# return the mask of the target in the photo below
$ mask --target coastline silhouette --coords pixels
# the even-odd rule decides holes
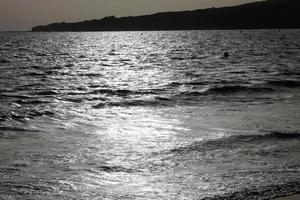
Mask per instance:
[[[300,1],[296,0],[267,0],[265,1],[255,2],[232,7],[212,8],[190,11],[157,13],[150,15],[122,17],[118,18],[113,16],[105,17],[99,20],[94,20],[72,23],[55,23],[44,26],[37,26],[32,28],[33,32],[42,31],[139,31],[162,30],[191,30],[238,29],[293,29],[300,28],[300,15],[299,11],[300,7]]]

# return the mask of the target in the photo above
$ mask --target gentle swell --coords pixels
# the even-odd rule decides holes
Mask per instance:
[[[185,96],[196,96],[215,95],[227,95],[239,93],[260,93],[271,92],[275,91],[271,88],[269,87],[253,87],[247,86],[234,85],[230,86],[220,86],[212,87],[210,88],[197,91],[185,91],[180,93],[177,97],[180,96],[184,97]]]
[[[54,116],[55,114],[55,113],[49,110],[30,110],[32,111],[16,113],[17,112],[11,112],[7,114],[0,115],[0,121],[8,121],[12,120],[21,121],[28,119],[32,119],[37,117],[48,116]],[[2,130],[1,127],[0,130]]]
[[[171,100],[167,98],[161,97],[156,97],[155,99],[151,100],[130,100],[118,102],[104,102],[98,103],[98,104],[93,106],[93,108],[97,108],[112,107],[122,107],[139,106],[167,106],[168,104]]]
[[[124,107],[125,106],[171,106],[176,104],[189,103],[185,100],[191,100],[195,97],[205,96],[212,95],[227,95],[239,93],[257,93],[272,92],[273,90],[272,88],[264,87],[255,87],[232,85],[234,86],[221,86],[200,90],[186,91],[180,92],[169,97],[163,96],[165,91],[161,90],[161,91],[156,90],[142,91],[120,90],[101,89],[95,90],[90,93],[95,94],[103,94],[113,96],[118,96],[124,98],[119,102],[113,102],[105,101],[93,106],[95,108],[100,108],[114,106]],[[155,96],[154,99],[147,99],[143,100],[137,99],[126,99],[130,95],[140,95],[138,96],[150,95]]]
[[[109,95],[124,96],[130,95],[147,94],[156,94],[155,92],[150,90],[148,91],[135,91],[123,89],[114,90],[110,89],[99,89],[92,91],[91,94],[105,94]]]
[[[125,172],[129,173],[134,172],[134,169],[122,167],[123,166],[110,166],[102,165],[104,166],[99,166],[95,169],[97,170],[110,173],[115,172]]]
[[[269,81],[268,83],[271,85],[290,88],[295,88],[300,86],[300,81],[292,80],[282,80],[278,81]]]
[[[272,140],[285,140],[300,139],[300,132],[272,132],[265,134],[243,135],[231,135],[233,136],[218,139],[205,141],[195,142],[187,146],[179,147],[171,150],[168,152],[175,153],[186,153],[192,151],[203,151],[219,149],[229,149],[233,148],[238,147],[245,144],[255,144]]]
[[[270,92],[274,90],[272,88],[264,87],[256,87],[244,86],[234,85],[232,86],[223,86],[219,87],[211,88],[207,91],[207,93],[218,94],[228,94],[241,92],[245,92],[249,93],[250,92],[254,93],[257,92]]]
[[[251,189],[243,189],[238,191],[223,195],[222,196],[218,195],[215,196],[202,199],[203,200],[237,200],[244,199],[242,200],[263,199],[272,199],[276,197],[285,196],[287,196],[293,194],[299,194],[300,191],[299,182],[289,182],[287,183],[283,183],[279,185],[273,185]]]
[[[7,59],[1,58],[0,61],[0,63],[10,63],[11,61]]]
[[[41,96],[45,96],[56,95],[59,93],[53,90],[48,90],[46,91],[39,91],[34,94],[36,94]]]

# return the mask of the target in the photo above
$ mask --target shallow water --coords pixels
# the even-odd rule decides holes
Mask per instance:
[[[299,30],[276,31],[272,30],[254,31],[213,31],[147,32],[61,33],[0,33],[0,199],[266,199],[277,196],[299,192],[300,152],[300,92],[300,37]],[[229,52],[229,58],[221,57],[225,51]]]

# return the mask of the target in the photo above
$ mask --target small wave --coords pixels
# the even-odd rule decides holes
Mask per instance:
[[[32,111],[27,114],[27,116],[31,118],[35,117],[46,116],[54,116],[55,114],[54,112],[47,110],[41,110],[39,111]]]
[[[69,98],[63,97],[65,98],[60,98],[60,100],[65,101],[76,103],[81,103],[85,100],[82,98],[75,98],[71,97],[73,98]]]
[[[264,135],[265,137],[270,138],[281,139],[285,139],[300,138],[300,132],[279,132],[275,131]]]
[[[289,182],[285,183],[276,185],[265,186],[257,188],[249,188],[227,194],[222,195],[218,195],[211,197],[203,198],[206,200],[238,200],[242,199],[246,200],[259,199],[272,199],[276,197],[284,196],[294,194],[296,194],[300,192],[299,182]]]
[[[172,87],[176,86],[174,87],[178,86],[185,85],[197,86],[202,85],[206,85],[210,83],[205,82],[196,81],[192,82],[173,82],[167,85]]]
[[[101,77],[104,75],[97,73],[81,73],[77,75],[79,76],[86,77],[84,76],[89,77]]]
[[[48,56],[46,53],[41,53],[39,52],[34,55],[41,57]]]
[[[0,168],[0,172],[3,173],[7,173],[18,172],[22,170],[15,167],[6,167],[4,168]],[[0,134],[0,138],[2,138],[1,132]],[[5,139],[7,139],[6,137]]]
[[[139,106],[167,106],[170,101],[172,101],[172,100],[166,97],[156,97],[153,99],[149,100],[145,100],[137,99],[124,101],[116,102],[103,102],[96,104],[98,105],[93,106],[93,108],[97,108],[112,107],[122,107]]]
[[[278,86],[282,87],[295,88],[300,86],[300,81],[292,80],[281,80],[277,81],[269,81],[268,83],[271,85]]]
[[[46,74],[42,73],[34,72],[31,72],[23,74],[26,76],[34,76],[32,77],[38,76],[42,76]]]
[[[107,89],[97,89],[99,90],[95,90],[90,93],[93,94],[105,94],[112,95],[125,96],[132,93],[132,91],[124,89],[115,90]]]
[[[1,183],[1,188],[5,188],[5,191],[10,191],[10,193],[16,194],[13,196],[23,196],[33,194],[37,192],[43,192],[47,193],[52,192],[54,191],[54,187],[50,186],[41,185],[29,184],[16,184],[8,182],[5,182]],[[25,199],[27,198],[22,198]],[[3,194],[5,194],[4,192]]]
[[[104,165],[102,166],[98,166],[96,169],[101,171],[110,173],[115,172],[125,172],[129,173],[134,172],[134,169],[122,167],[123,166],[110,166]]]
[[[0,126],[0,130],[2,131],[6,131],[21,132],[30,132],[31,131],[32,133],[33,130],[23,128],[13,127],[4,126]]]
[[[119,89],[115,90],[109,89],[96,89],[98,90],[94,90],[90,93],[93,94],[103,94],[119,96],[135,95],[150,94],[156,94],[156,92],[155,91],[147,90],[134,91],[125,89]]]
[[[10,112],[9,114],[5,114],[0,116],[0,121],[8,121],[12,120],[21,121],[25,120],[27,117],[26,115],[21,115],[14,112]],[[2,130],[1,127],[0,130]]]
[[[209,84],[207,82],[203,82],[195,81],[196,82],[192,82],[186,83],[189,85],[196,86],[200,85],[204,85]]]
[[[6,93],[14,91],[10,89],[1,88],[0,91],[0,96],[1,94],[2,93]]]
[[[78,58],[87,58],[87,56],[83,55],[79,55]]]
[[[59,93],[53,90],[49,90],[47,91],[39,91],[34,94],[45,96],[53,95],[57,95]]]
[[[295,139],[299,139],[300,137],[300,133],[298,132],[270,132],[266,134],[239,135],[234,135],[227,137],[222,138],[213,140],[202,141],[198,141],[186,146],[176,148],[169,151],[171,153],[184,153],[192,151],[202,151],[204,152],[208,150],[223,149],[228,149],[234,148],[241,145],[248,144],[258,143],[270,140],[280,140]]]
[[[26,90],[32,89],[40,85],[36,83],[31,83],[33,84],[25,84],[17,86],[13,89],[16,91],[21,91],[22,92]]]
[[[178,95],[175,95],[175,97],[179,97],[182,96],[187,97],[202,96],[207,94],[207,90],[202,90],[204,91],[186,91],[182,92]]]
[[[0,63],[10,63],[11,61],[7,59],[1,58],[0,61]]]
[[[34,111],[25,112],[21,114],[20,113],[12,112],[0,116],[0,121],[8,121],[12,120],[19,121],[23,121],[27,119],[32,119],[37,117],[48,116],[54,116],[55,114],[54,112],[47,110],[42,110],[38,111],[36,110],[32,110]],[[1,128],[0,126],[0,130],[2,130]]]
[[[131,100],[133,101],[116,102],[100,103],[96,104],[98,105],[93,106],[93,108],[97,108],[112,107],[122,107],[139,106],[155,106],[159,105],[159,102],[155,101],[149,101],[135,100]]]
[[[19,47],[18,50],[21,51],[28,51],[30,49],[23,47]]]
[[[92,90],[91,94],[103,94],[113,96],[117,96],[126,98],[131,95],[141,95],[140,97],[145,95],[149,95],[155,97],[148,100],[140,99],[126,100],[118,102],[101,102],[93,108],[101,108],[107,106],[157,106],[172,105],[166,102],[181,103],[191,103],[191,101],[184,101],[187,100],[191,100],[198,97],[204,97],[208,95],[227,95],[239,93],[248,93],[269,92],[274,90],[266,87],[259,87],[237,86],[222,86],[220,87],[205,88],[201,90],[193,90],[183,91],[179,93],[175,93],[170,97],[163,96],[163,91],[147,90],[143,91],[143,90],[136,91],[128,90],[122,90],[100,89]],[[191,85],[201,85],[201,82],[195,82]],[[172,84],[180,84],[174,82]]]
[[[190,91],[184,91],[177,95],[175,96],[195,96],[214,95],[227,95],[239,93],[259,93],[270,92],[275,91],[271,88],[267,87],[254,87],[244,86],[235,85],[231,86],[218,86],[209,88],[205,88],[201,90],[195,91],[196,90]],[[198,84],[200,85],[202,83],[195,83],[195,85]]]
[[[130,62],[132,60],[128,59],[119,59],[120,62]]]
[[[172,60],[178,60],[183,61],[181,60],[186,60],[186,58],[178,57],[172,57]]]
[[[32,99],[32,97],[28,95],[24,95],[12,94],[0,94],[0,98],[9,98],[24,99]]]
[[[209,93],[224,94],[228,94],[242,92],[269,92],[274,90],[272,88],[264,87],[254,87],[244,86],[234,85],[232,86],[224,86],[211,88],[206,91]]]
[[[76,92],[69,92],[65,93],[66,95],[71,96],[85,95],[86,95],[90,94],[86,92],[80,92],[74,91]]]
[[[167,97],[161,97],[159,96],[154,98],[159,101],[171,101],[173,100]]]
[[[69,64],[65,64],[65,67],[69,67],[67,68],[71,67],[76,66],[72,63],[67,63]]]
[[[16,101],[15,102],[15,103],[20,104],[31,105],[44,104],[51,103],[50,101],[40,100],[18,100]]]
[[[244,71],[232,71],[229,73],[234,74],[246,74],[246,72]]]

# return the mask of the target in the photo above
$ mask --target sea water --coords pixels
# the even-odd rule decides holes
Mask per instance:
[[[264,199],[300,192],[300,30],[244,30],[238,31],[105,32],[71,33],[38,33],[14,32],[0,33],[0,199],[188,199]],[[223,56],[226,51],[230,57]]]

